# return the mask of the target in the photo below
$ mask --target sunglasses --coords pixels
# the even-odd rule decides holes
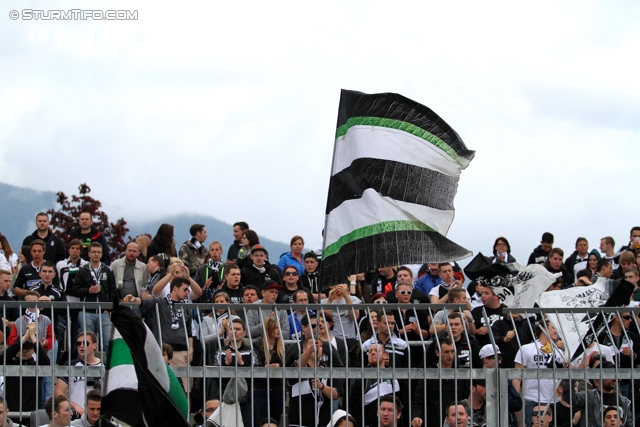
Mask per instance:
[[[189,292],[190,288],[189,290],[189,287],[184,288],[180,289],[184,292]]]
[[[284,275],[287,276],[298,276],[298,272],[285,272]]]
[[[399,290],[398,293],[402,295],[411,295],[412,293],[412,291],[410,290]]]
[[[91,343],[87,341],[77,341],[76,343],[76,347],[77,345],[78,347],[84,345],[86,347],[90,345]]]
[[[631,320],[632,318],[632,316],[630,315],[625,315],[620,317],[623,319],[626,320]]]
[[[387,301],[385,300],[378,300],[374,301],[374,304],[387,304]]]

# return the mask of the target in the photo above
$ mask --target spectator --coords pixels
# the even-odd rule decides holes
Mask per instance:
[[[321,292],[320,286],[318,265],[319,267],[318,257],[316,253],[311,251],[304,254],[304,261],[305,269],[304,273],[300,276],[300,280],[304,288],[309,289],[312,293],[315,301],[319,301],[327,296]],[[364,274],[361,278],[364,279]]]
[[[17,275],[19,270],[18,266],[19,256],[12,249],[5,235],[0,232],[0,256],[4,256],[5,259],[8,265],[7,271],[10,271],[13,275]]]
[[[45,366],[51,364],[43,345],[37,345],[38,341],[37,326],[36,322],[31,322],[27,326],[23,336],[12,344],[8,346],[2,355],[0,355],[0,360],[6,361],[6,365],[36,365]],[[38,403],[36,399],[37,392],[41,389],[42,377],[12,376],[5,376],[5,390],[13,392],[5,394],[5,398],[6,406],[12,408],[16,411],[27,412],[38,409]],[[33,357],[37,349],[37,358]]]
[[[45,250],[43,259],[55,263],[65,258],[65,249],[64,244],[60,238],[55,235],[50,227],[50,223],[48,214],[44,212],[41,212],[36,215],[36,230],[30,235],[23,240],[23,246],[30,246],[33,241],[40,240],[44,242]]]
[[[237,264],[241,269],[248,265],[250,258],[251,249],[255,246],[260,244],[259,238],[256,232],[252,230],[248,229],[243,231],[240,241],[240,248],[237,255]]]
[[[492,263],[497,263],[501,264],[512,263],[516,262],[516,260],[511,254],[511,248],[509,243],[506,238],[501,236],[496,239],[494,243],[493,250],[493,254]]]
[[[225,277],[222,286],[218,290],[214,291],[214,298],[216,292],[220,291],[225,292],[230,296],[232,303],[236,304],[243,302],[243,293],[244,289],[241,284],[241,271],[238,265],[232,264],[227,264],[225,268]]]
[[[179,250],[179,257],[187,268],[188,268],[190,277],[194,277],[199,267],[204,265],[204,261],[207,254],[207,250],[204,244],[208,235],[205,225],[201,224],[193,224],[189,230],[191,238],[183,243]]]
[[[449,328],[447,319],[449,314],[453,311],[446,309],[439,310],[433,317],[433,321],[428,332],[433,335],[439,335],[446,332]],[[462,288],[457,287],[449,290],[448,295],[448,300],[450,304],[462,304],[465,308],[468,304],[467,292]],[[466,309],[461,312],[462,318],[470,334],[475,334],[475,326],[473,317],[470,310]],[[459,311],[458,309],[453,312]]]
[[[583,269],[587,268],[588,264],[588,259],[589,255],[588,248],[588,242],[586,238],[582,237],[578,237],[576,241],[575,247],[575,251],[565,260],[565,266],[569,273],[574,274],[574,281],[577,281],[577,273]]]
[[[377,269],[377,277],[373,279],[370,283],[370,294],[377,294],[379,293],[384,295],[388,293],[390,290],[394,289],[397,281],[396,274],[396,270],[392,267],[381,267]]]
[[[614,247],[615,247],[615,240],[611,236],[607,236],[602,238],[600,242],[600,252],[603,258],[608,259],[611,263],[612,269],[615,270],[618,268],[619,260],[619,254],[616,254]]]
[[[289,425],[312,426],[326,425],[330,421],[331,417],[333,402],[339,400],[343,391],[343,381],[329,378],[314,378],[312,379],[303,379],[292,385],[290,393],[289,420]],[[309,338],[304,341],[300,366],[325,368],[330,367],[329,358],[324,352],[324,346],[313,339]]]
[[[39,271],[41,266],[44,261],[44,256],[46,248],[44,241],[36,239],[30,245],[31,262],[22,266],[19,271],[18,275],[15,280],[13,290],[15,296],[22,299],[27,291],[38,286],[40,280]]]
[[[159,316],[158,322],[154,322],[153,332],[156,340],[171,344],[174,355],[172,362],[174,367],[187,367],[192,360],[194,348],[193,343],[191,311],[180,307],[180,303],[186,300],[190,291],[190,280],[184,277],[176,277],[171,282],[168,297],[156,297],[148,299],[142,299],[129,295],[125,296],[123,302],[133,302],[145,310],[158,310]],[[191,389],[191,380],[183,377],[182,384],[189,395]]]
[[[553,416],[552,412],[546,404],[538,404],[533,407],[532,414],[532,425],[540,427],[549,427],[553,420]]]
[[[100,418],[101,414],[101,394],[100,389],[95,389],[87,392],[85,400],[86,402],[85,410],[80,419],[77,419],[71,422],[70,427],[93,427]]]
[[[76,239],[80,240],[83,246],[82,258],[89,261],[90,257],[88,253],[90,249],[91,243],[98,242],[102,248],[102,256],[100,261],[106,265],[110,265],[111,262],[110,251],[106,238],[93,224],[92,214],[88,212],[82,212],[79,217],[79,227],[70,232],[70,239]]]
[[[573,272],[568,271],[563,263],[564,251],[560,248],[555,247],[549,253],[547,260],[544,265],[547,270],[552,273],[560,273],[562,278],[563,288],[570,287],[574,282],[574,276]]]
[[[334,331],[333,333],[336,338],[345,338],[358,339],[358,334],[356,327],[356,322],[359,316],[359,310],[354,308],[345,308],[332,309],[333,316],[336,322],[334,326]],[[330,287],[328,298],[321,301],[322,304],[332,304],[336,305],[349,304],[358,304],[362,302],[356,297],[351,296],[347,285],[340,284]]]
[[[48,398],[45,404],[45,410],[50,420],[48,427],[65,427],[69,425],[70,418],[71,416],[69,403],[66,396],[57,396]]]
[[[447,318],[449,325],[448,329],[431,343],[426,352],[426,362],[428,367],[437,362],[437,355],[438,341],[445,337],[449,337],[455,343],[456,355],[456,367],[478,367],[482,365],[478,356],[479,348],[474,336],[465,331],[461,313],[457,312],[451,312]]]
[[[159,227],[155,236],[153,237],[147,250],[147,258],[157,255],[161,257],[164,261],[164,266],[168,268],[171,258],[177,257],[177,254],[174,239],[174,226],[170,224],[164,223],[159,226]]]
[[[301,287],[301,284],[299,280],[299,273],[295,266],[290,265],[285,267],[284,272],[283,289],[279,291],[278,297],[276,301],[279,304],[291,304],[293,300],[293,296],[298,290],[302,290],[307,293],[307,297],[310,303],[314,304],[315,302],[313,295],[310,290]]]
[[[281,283],[282,281],[282,273],[277,266],[270,264],[267,260],[267,250],[261,245],[256,245],[252,247],[249,256],[250,260],[241,271],[241,281],[243,286],[251,285],[255,286],[259,289],[261,289],[266,280],[272,280]]]
[[[190,290],[184,302],[188,302],[190,303],[202,296],[202,290],[200,287],[189,275],[188,269],[184,265],[180,259],[176,258],[171,258],[167,274],[158,281],[154,286],[152,290],[152,295],[155,297],[159,296],[166,297],[170,292],[170,283],[177,278],[184,278],[189,282]]]
[[[379,427],[397,427],[399,421],[402,415],[403,405],[398,397],[394,397],[390,395],[387,395],[380,398],[380,402],[378,411]]]
[[[382,311],[378,316],[378,332],[370,339],[362,343],[362,352],[367,352],[372,345],[377,344],[381,344],[385,350],[388,357],[386,362],[389,366],[394,367],[403,368],[408,366],[408,346],[407,342],[397,337],[395,333],[396,322],[393,313],[389,311],[388,312]]]
[[[249,333],[249,338],[254,339],[260,337],[262,333],[264,320],[268,317],[273,317],[278,319],[282,336],[289,336],[289,331],[288,316],[286,311],[277,309],[274,305],[278,296],[278,292],[283,288],[274,281],[266,281],[262,291],[262,299],[253,303],[253,306],[260,305],[269,305],[272,307],[258,307],[247,311],[246,315],[247,319],[247,326]]]
[[[201,335],[204,343],[214,340],[229,338],[231,334],[231,322],[234,318],[238,318],[234,310],[218,306],[224,304],[230,304],[231,302],[229,295],[224,292],[219,292],[215,294],[214,305],[215,310],[214,310],[206,316],[201,319]]]
[[[83,415],[85,412],[86,398],[86,391],[96,390],[101,391],[101,376],[92,377],[85,374],[84,376],[58,377],[55,387],[54,396],[59,396],[68,395],[72,407],[78,414]],[[98,347],[97,336],[91,332],[80,332],[77,336],[75,343],[77,349],[78,359],[73,360],[68,364],[73,367],[99,367],[103,366],[101,359],[97,358],[95,353]]]
[[[449,404],[445,410],[446,417],[445,418],[445,426],[468,427],[470,420],[469,421],[470,416],[468,411],[468,407],[461,403],[463,401],[454,402]]]
[[[619,256],[619,265],[617,269],[613,273],[611,278],[615,280],[621,280],[624,276],[624,271],[628,269],[636,267],[636,261],[635,254],[630,251],[624,251]]]
[[[302,331],[301,320],[307,315],[308,311],[304,306],[310,303],[307,291],[303,289],[298,289],[293,295],[293,299],[292,304],[299,304],[301,307],[293,311],[293,313],[288,316],[289,326],[289,338],[291,339],[298,340],[302,338]],[[313,313],[311,310],[309,313]]]
[[[279,420],[284,410],[284,406],[285,402],[284,397],[285,392],[284,385],[284,380],[268,375],[266,379],[256,378],[253,384],[254,404],[261,418],[266,418],[270,417]],[[274,370],[284,367],[284,346],[279,326],[278,321],[275,317],[267,317],[264,321],[261,339],[255,343],[254,349],[259,358],[261,365]]]
[[[305,272],[305,268],[303,259],[302,254],[304,247],[304,239],[300,236],[297,235],[292,237],[290,244],[291,252],[283,254],[280,258],[278,265],[280,269],[284,271],[285,267],[291,265],[297,268],[299,275],[301,275]]]
[[[227,257],[227,263],[237,264],[237,256],[240,249],[241,248],[240,243],[242,237],[242,233],[246,230],[249,229],[249,225],[245,222],[241,221],[233,224],[233,233],[234,241],[229,248]]]
[[[491,342],[490,333],[491,328],[496,321],[500,320],[505,307],[498,295],[496,295],[492,287],[488,286],[482,286],[482,298],[483,306],[477,307],[471,311],[474,320],[475,334],[479,346],[482,346]]]
[[[536,323],[535,330],[536,341],[521,347],[515,357],[515,368],[522,369],[537,369],[541,370],[567,367],[568,362],[563,351],[564,346],[558,339],[557,331],[548,319]],[[513,382],[516,389],[525,399],[524,423],[530,426],[533,408],[540,404],[547,404],[552,403],[556,387],[554,379],[525,379],[523,385],[520,379],[514,379]],[[559,342],[563,347],[558,347]]]
[[[25,427],[19,424],[15,424],[9,417],[10,408],[5,403],[4,397],[0,396],[0,427]]]
[[[429,295],[432,289],[436,287],[442,283],[442,279],[439,274],[439,268],[437,263],[427,263],[428,271],[422,276],[418,279],[415,285],[415,289],[419,290],[425,294]]]
[[[454,270],[450,263],[441,263],[439,266],[439,273],[442,280],[441,284],[431,290],[429,296],[432,304],[441,304],[448,303],[448,291],[453,288],[462,288],[463,282],[454,278]],[[467,302],[467,310],[471,310],[470,304]],[[471,298],[470,297],[467,292],[467,301]]]
[[[554,240],[554,236],[549,232],[545,232],[542,236],[539,246],[535,248],[529,257],[527,264],[544,264],[547,260],[549,253],[553,246]]]
[[[380,397],[390,394],[394,396],[400,393],[400,384],[397,379],[390,380],[357,378],[352,380],[349,388],[350,392],[348,403],[350,412],[353,413],[356,420],[356,425],[360,426],[371,427],[377,426],[377,415]],[[388,366],[386,362],[388,360],[387,353],[383,345],[378,343],[374,343],[368,348],[367,357],[367,364],[365,368],[376,369],[384,369]]]
[[[112,302],[118,300],[118,293],[116,288],[115,277],[112,271],[105,263],[101,262],[103,255],[103,246],[97,242],[91,242],[89,249],[90,262],[84,266],[80,268],[68,293],[79,298],[84,302]],[[111,325],[108,309],[87,309],[79,319],[79,329],[82,331],[90,331],[100,336],[102,343],[102,351],[107,351],[108,348]]]
[[[146,285],[149,280],[149,274],[146,265],[142,262],[138,260],[139,252],[138,244],[134,242],[129,242],[126,246],[125,255],[111,263],[110,269],[113,271],[115,278],[120,300],[125,295],[133,295],[138,297],[142,297]]]
[[[221,259],[223,251],[220,242],[216,241],[210,242],[208,255],[204,264],[198,268],[194,277],[194,281],[203,289],[203,296],[201,297],[199,302],[213,302],[213,293],[221,284],[224,278],[225,266]]]
[[[148,248],[151,241],[150,236],[146,234],[143,234],[136,237],[135,241],[138,245],[140,252],[138,258],[138,260],[146,264],[148,260]]]

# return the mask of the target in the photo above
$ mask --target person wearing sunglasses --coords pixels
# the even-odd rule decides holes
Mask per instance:
[[[424,310],[417,309],[418,305],[407,306],[398,310],[394,310],[394,316],[396,325],[398,329],[398,336],[405,341],[415,341],[423,343],[421,346],[414,346],[409,349],[411,353],[411,365],[418,368],[422,364],[424,349],[423,351],[424,341],[429,338],[429,318],[427,312]],[[395,293],[398,303],[403,304],[410,304],[414,290],[412,285],[407,283],[399,283],[396,288]]]
[[[290,265],[285,267],[284,272],[283,288],[279,292],[276,302],[280,304],[293,304],[294,294],[300,290],[304,290],[307,294],[308,303],[313,304],[315,303],[314,297],[310,290],[303,288],[299,279],[299,274],[297,268],[294,266]]]
[[[86,392],[94,389],[101,390],[101,384],[100,377],[90,377],[85,375],[80,377],[58,377],[54,392],[54,397],[66,395],[67,390],[71,407],[79,414],[83,415],[85,411],[86,397]],[[75,342],[78,358],[70,362],[70,367],[98,366],[102,366],[102,360],[95,355],[98,346],[97,337],[93,332],[87,331],[86,333],[83,331],[77,335]]]

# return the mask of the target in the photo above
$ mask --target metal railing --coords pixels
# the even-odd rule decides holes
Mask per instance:
[[[327,410],[322,407],[330,405],[330,414],[339,406],[362,421],[370,417],[372,407],[364,402],[379,406],[381,396],[394,389],[396,382],[401,387],[392,393],[400,397],[404,406],[401,421],[406,427],[416,418],[424,419],[423,426],[442,425],[446,415],[443,411],[449,403],[444,396],[455,396],[455,400],[468,399],[479,386],[485,390],[484,408],[475,409],[470,405],[472,418],[482,411],[485,425],[508,426],[510,421],[509,384],[514,382],[553,380],[554,400],[559,398],[554,391],[564,378],[585,388],[591,379],[600,384],[610,378],[630,385],[623,391],[631,402],[631,413],[623,414],[629,425],[635,425],[635,400],[639,398],[636,383],[640,376],[640,357],[630,367],[621,367],[619,362],[612,368],[573,368],[553,364],[548,367],[506,368],[485,368],[470,357],[470,368],[457,367],[453,369],[427,366],[429,345],[442,354],[441,338],[429,337],[407,342],[406,349],[391,342],[385,349],[388,354],[403,350],[407,356],[393,358],[386,367],[367,367],[368,355],[362,351],[362,336],[366,323],[355,322],[356,339],[336,337],[324,345],[331,349],[320,367],[305,367],[288,364],[283,367],[257,366],[219,366],[219,362],[206,358],[213,353],[212,348],[224,348],[227,342],[223,336],[217,335],[205,345],[203,338],[196,340],[195,355],[202,354],[203,360],[173,370],[178,377],[194,379],[195,385],[190,391],[192,411],[206,407],[207,395],[224,396],[224,383],[233,378],[246,378],[250,391],[247,402],[254,411],[248,413],[253,418],[262,416],[254,410],[265,405],[260,398],[266,397],[267,415],[273,415],[272,401],[282,402],[282,425],[307,417],[308,406],[294,403],[295,398],[308,404],[310,397],[299,393],[310,391],[317,404],[319,388],[331,387],[337,391],[338,399],[324,397],[321,409],[314,414],[316,425]],[[317,313],[317,321],[330,325],[330,316],[323,309],[333,313],[333,327],[343,321],[343,326],[351,326],[345,316],[357,309],[368,319],[377,311],[388,313],[404,309],[417,315],[416,310],[423,310],[432,318],[436,310],[460,308],[456,305],[406,304],[369,304],[347,305],[331,304],[285,305],[263,304],[181,304],[182,310],[189,310],[199,322],[212,310],[232,310],[241,318],[267,317],[270,312],[303,310],[304,314]],[[639,308],[537,309],[505,309],[501,320],[516,328],[513,312],[527,319],[525,330],[535,337],[537,325],[533,319],[558,318],[566,314],[580,314],[571,318],[573,323],[559,323],[558,334],[564,338],[578,330],[577,322],[589,323],[588,332],[610,337],[615,334],[608,321],[601,330],[596,330],[594,319],[598,314],[607,320],[625,313],[632,313],[630,329],[640,329]],[[58,366],[53,359],[49,365],[29,366],[25,363],[10,364],[4,351],[0,373],[5,380],[4,394],[19,393],[18,408],[9,407],[13,414],[27,420],[31,408],[24,408],[23,395],[28,387],[24,384],[31,378],[49,378],[55,384],[57,378],[82,377],[104,377],[104,367],[72,366],[70,360]],[[56,329],[59,317],[69,322],[73,310],[80,310],[79,315],[111,309],[111,304],[89,303],[59,303],[37,302],[38,308],[60,314],[52,317],[52,329]],[[581,425],[602,425],[602,419],[594,420],[589,401],[593,396],[580,391],[566,394],[569,410],[583,408]],[[24,302],[9,302],[0,304],[0,312],[4,319],[11,308],[18,308],[22,315],[28,304]],[[75,338],[68,327],[58,345],[71,353]],[[284,341],[290,353],[295,355],[303,352],[303,343],[286,337]],[[454,349],[465,344],[476,351],[472,344],[476,340],[469,335],[466,326]],[[263,352],[255,345],[260,337],[252,336],[246,342],[249,352]],[[18,377],[20,386],[17,390],[7,388],[7,377]],[[634,334],[623,328],[621,340],[636,344]],[[490,329],[489,342],[498,347],[501,338]],[[405,329],[404,316],[395,316],[396,330]],[[324,386],[311,389],[309,380],[322,378]],[[383,317],[377,320],[389,330],[391,318]],[[624,408],[625,400],[616,393],[614,403]],[[269,392],[259,396],[256,392],[256,386],[269,388]],[[528,344],[516,335],[518,350]],[[35,398],[38,403],[42,394],[39,386],[35,391]],[[212,379],[217,389],[213,391],[206,384]],[[526,399],[520,394],[520,406],[527,407]],[[260,323],[261,337],[266,331],[265,323]],[[570,351],[586,350],[583,343]],[[484,312],[482,317],[487,325],[491,320]],[[278,321],[280,336],[286,329]],[[160,317],[156,306],[156,326]],[[600,400],[605,400],[605,393],[600,391]],[[592,315],[590,321],[583,316],[588,313]],[[447,325],[448,334],[452,333],[451,326]],[[97,333],[102,336],[102,324]],[[180,325],[187,335],[186,325]]]

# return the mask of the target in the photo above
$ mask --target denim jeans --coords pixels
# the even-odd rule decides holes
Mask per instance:
[[[95,333],[102,342],[102,349],[98,349],[106,353],[108,351],[108,347],[110,336],[111,323],[109,313],[103,313],[99,314],[86,312],[83,319],[83,314],[81,311],[78,316],[78,324],[79,326],[78,333],[86,331]]]

